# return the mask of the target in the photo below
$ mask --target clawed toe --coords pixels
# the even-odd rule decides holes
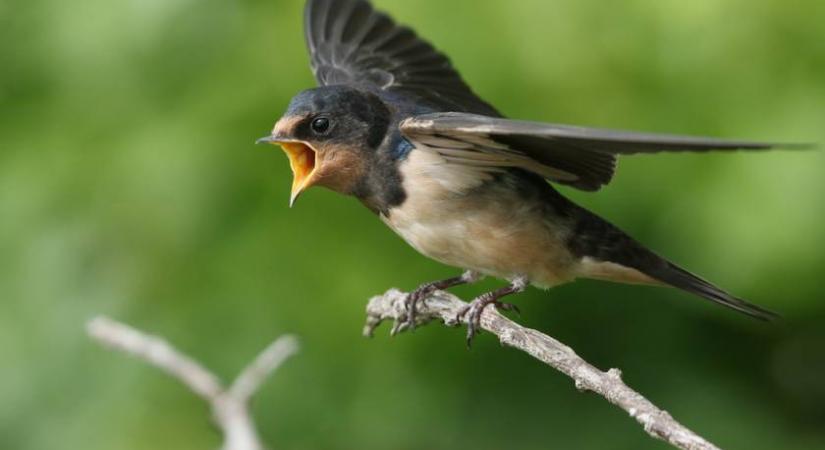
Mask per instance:
[[[471,271],[467,271],[460,276],[424,284],[414,291],[408,294],[404,304],[406,311],[406,317],[397,327],[398,331],[413,330],[416,328],[417,308],[419,304],[436,291],[450,288],[456,286],[475,282],[481,279],[478,273]]]
[[[475,337],[481,330],[481,320],[484,310],[488,307],[493,306],[503,311],[511,311],[520,314],[520,310],[513,304],[480,298],[475,300],[468,305],[462,308],[456,315],[455,322],[460,323],[466,320],[467,324],[467,333],[466,337],[468,349],[472,347],[472,343]]]
[[[417,290],[408,294],[404,302],[404,306],[406,310],[406,315],[405,319],[402,323],[403,330],[409,329],[411,330],[415,330],[416,324],[417,308],[422,296]]]
[[[458,325],[463,322],[467,322],[467,346],[471,347],[473,339],[481,331],[481,319],[484,311],[488,306],[492,305],[503,311],[514,312],[520,315],[520,310],[515,305],[499,301],[502,297],[523,291],[528,284],[528,280],[523,276],[512,281],[510,285],[488,293],[481,295],[457,312],[453,320],[449,325]],[[479,279],[478,275],[473,272],[467,272],[459,277],[423,285],[416,290],[408,294],[404,302],[406,312],[404,320],[399,321],[393,329],[393,335],[403,331],[415,329],[418,304],[423,301],[436,290],[444,289],[461,284],[473,282]]]
[[[501,302],[499,302],[494,305],[498,308],[503,311],[509,312],[513,312],[518,315],[520,316],[521,312],[519,308],[514,304]]]

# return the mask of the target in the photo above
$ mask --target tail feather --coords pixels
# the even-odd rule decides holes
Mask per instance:
[[[656,255],[649,251],[645,250],[646,255],[642,258],[630,260],[623,258],[607,259],[600,262],[590,263],[585,266],[584,276],[591,278],[630,284],[649,284],[670,286],[698,296],[760,320],[769,321],[780,317],[775,313],[736,297],[707,281]],[[635,253],[639,255],[640,246]]]
[[[771,320],[780,317],[775,313],[736,297],[715,286],[709,282],[685,270],[657,255],[613,225],[582,208],[578,208],[579,217],[568,245],[573,253],[583,258],[590,258],[597,262],[607,262],[618,266],[589,265],[584,276],[628,283],[638,283],[642,273],[653,281],[674,287],[761,320]],[[622,267],[634,270],[621,270]]]
[[[767,321],[773,320],[779,317],[776,313],[736,297],[715,286],[709,282],[665,260],[666,264],[655,269],[649,270],[643,270],[646,274],[666,284],[701,297],[757,319]]]

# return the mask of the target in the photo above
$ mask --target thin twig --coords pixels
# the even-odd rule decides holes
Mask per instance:
[[[497,336],[502,344],[522,350],[573,379],[578,390],[597,393],[613,404],[621,408],[638,422],[650,436],[667,442],[677,448],[687,450],[720,450],[716,446],[677,422],[671,415],[657,407],[643,396],[623,383],[621,370],[615,369],[603,372],[580,357],[569,347],[550,337],[535,330],[524,327],[504,317],[491,307],[486,309],[481,318],[481,325],[483,329]],[[367,307],[367,323],[364,329],[365,336],[372,336],[376,328],[385,320],[394,320],[393,332],[404,331],[404,327],[398,325],[408,318],[405,303],[407,294],[394,289],[370,300]],[[417,310],[417,326],[438,319],[450,326],[458,325],[455,321],[458,312],[468,304],[453,295],[442,291],[438,291],[424,301],[419,302]]]
[[[177,379],[210,404],[216,422],[224,434],[223,450],[260,450],[264,449],[248,411],[248,402],[265,380],[273,374],[283,362],[298,351],[297,338],[290,336],[283,336],[269,346],[238,376],[229,389],[225,389],[217,377],[197,362],[176,349],[162,338],[149,335],[123,324],[104,317],[98,317],[87,323],[87,332],[89,336],[106,347],[132,355],[162,370]]]
[[[297,340],[293,337],[287,336],[281,338],[274,342],[261,353],[250,365],[245,368],[232,384],[229,391],[232,396],[243,402],[247,402],[254,394],[259,389],[261,385],[284,361],[297,352],[298,348]]]

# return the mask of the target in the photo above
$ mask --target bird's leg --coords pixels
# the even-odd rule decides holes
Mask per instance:
[[[529,283],[526,277],[521,277],[512,281],[510,285],[481,295],[475,299],[458,313],[456,317],[456,322],[460,323],[466,316],[467,320],[467,346],[471,347],[473,338],[479,331],[481,325],[480,323],[482,314],[487,307],[492,305],[502,310],[519,312],[518,308],[512,304],[501,302],[500,298],[513,294],[523,292]]]
[[[422,300],[428,298],[433,292],[465,284],[473,283],[479,281],[482,277],[479,273],[469,270],[460,276],[438,281],[423,284],[415,290],[408,294],[405,304],[407,311],[407,318],[403,325],[411,329],[415,328],[416,311],[418,303]]]

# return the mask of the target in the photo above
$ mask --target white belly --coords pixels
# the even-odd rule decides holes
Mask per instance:
[[[574,259],[564,244],[567,234],[566,230],[551,222],[542,211],[542,205],[528,202],[518,197],[515,191],[503,185],[491,188],[476,189],[492,177],[474,168],[444,163],[439,156],[420,150],[411,152],[410,158],[401,165],[407,199],[401,206],[391,210],[387,216],[381,216],[385,223],[422,254],[445,264],[463,269],[470,269],[503,279],[513,279],[524,276],[534,284],[548,288],[574,279]]]

